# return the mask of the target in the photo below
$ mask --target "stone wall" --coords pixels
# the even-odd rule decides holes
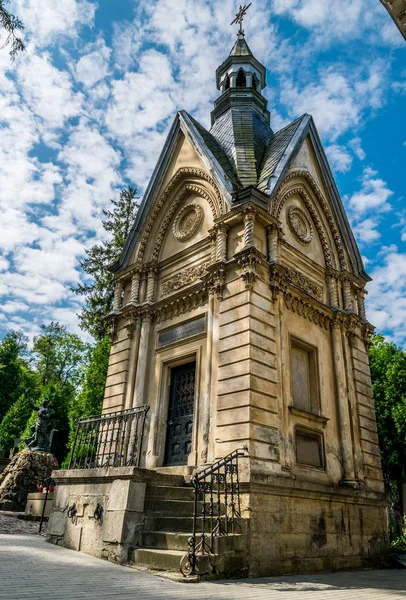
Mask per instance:
[[[137,540],[137,531],[142,525],[146,483],[152,476],[147,474],[144,470],[131,467],[121,468],[60,471],[52,473],[56,484],[52,510],[47,529],[47,541],[53,543],[115,562],[127,562],[129,550]],[[104,509],[100,519],[94,518],[97,503]],[[76,513],[72,518],[68,518],[68,508],[76,504]]]
[[[255,486],[249,497],[250,533],[248,545],[249,559],[249,576],[261,576],[371,568],[381,568],[388,565],[389,547],[387,513],[386,505],[378,495],[353,492],[350,496],[347,490],[328,491],[299,489],[285,489],[267,484]]]

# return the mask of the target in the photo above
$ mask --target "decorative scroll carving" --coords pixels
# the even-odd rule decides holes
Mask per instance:
[[[249,246],[241,251],[234,256],[242,270],[241,277],[245,284],[245,289],[252,289],[255,283],[259,276],[257,272],[256,268],[259,263],[264,260],[264,256],[253,246]]]
[[[163,207],[182,179],[188,177],[202,179],[208,182],[213,189],[215,194],[215,202],[211,195],[204,191],[205,196],[211,208],[214,218],[224,215],[225,210],[224,203],[219,190],[212,178],[204,171],[196,168],[183,168],[178,170],[166,188],[164,192],[157,202],[148,219],[145,225],[143,234],[138,251],[137,260],[142,261],[144,256],[145,252],[153,227],[162,211]],[[184,197],[181,190],[181,198]],[[177,202],[175,209],[178,207]],[[164,233],[168,224],[167,222]],[[158,254],[160,248],[159,245]],[[171,217],[173,216],[173,211]]]
[[[178,241],[184,242],[193,237],[199,228],[203,219],[203,210],[201,206],[195,203],[189,203],[180,210],[173,223],[173,234]]]
[[[162,284],[162,297],[166,296],[185,286],[192,284],[204,275],[210,263],[204,263],[204,264],[187,269],[178,273],[173,277]]]
[[[284,296],[286,307],[290,310],[325,329],[329,329],[332,320],[330,316],[317,307],[306,301],[294,295],[287,292]]]
[[[307,293],[313,296],[318,300],[322,300],[323,296],[323,289],[315,283],[309,278],[293,269],[287,268],[286,273],[287,279],[294,285],[300,288]]]
[[[201,288],[181,297],[176,298],[164,304],[157,307],[155,311],[155,318],[158,323],[186,313],[206,304],[208,300],[208,290],[206,286],[202,286]]]
[[[270,274],[270,282],[269,286],[271,291],[271,299],[274,304],[277,301],[279,294],[285,292],[287,287],[286,269],[281,265],[277,263],[272,263],[269,268]]]
[[[288,219],[287,217],[288,224],[292,232],[298,241],[303,244],[307,244],[310,243],[313,237],[313,228],[311,223],[309,219],[305,213],[297,206],[290,206],[288,210]]]
[[[223,296],[223,292],[225,287],[226,275],[226,270],[225,266],[223,262],[217,262],[209,266],[206,274],[203,279],[208,293],[215,294],[220,301]]]

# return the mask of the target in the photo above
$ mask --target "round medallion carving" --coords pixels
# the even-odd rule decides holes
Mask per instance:
[[[175,219],[173,225],[173,232],[176,239],[182,242],[188,240],[196,234],[201,224],[203,217],[203,210],[201,206],[195,203],[191,203],[186,205],[180,210]]]
[[[313,228],[310,220],[306,214],[302,209],[297,206],[291,206],[288,210],[288,223],[291,230],[294,235],[300,243],[306,244],[310,243],[313,237]]]

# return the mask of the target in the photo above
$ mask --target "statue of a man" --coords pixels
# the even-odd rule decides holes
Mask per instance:
[[[31,427],[32,435],[26,440],[25,440],[29,449],[37,451],[50,452],[50,446],[49,425],[51,413],[48,407],[48,400],[44,399],[41,406],[37,407],[31,402],[30,398],[29,389],[26,393],[28,403],[32,409],[38,412],[38,417],[35,426]]]

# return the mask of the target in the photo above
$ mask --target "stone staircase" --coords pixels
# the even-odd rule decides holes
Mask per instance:
[[[180,574],[180,562],[188,551],[188,540],[192,536],[193,528],[194,493],[193,487],[187,483],[182,475],[158,475],[154,482],[147,486],[145,502],[143,530],[139,533],[137,546],[132,552],[132,564],[138,567],[161,571],[167,571]],[[198,564],[199,576],[224,574],[236,571],[243,575],[245,551],[244,547],[245,537],[241,532],[215,538],[214,553],[199,558]],[[201,533],[202,517],[197,517],[197,534]],[[202,506],[199,502],[198,512],[200,515]]]

